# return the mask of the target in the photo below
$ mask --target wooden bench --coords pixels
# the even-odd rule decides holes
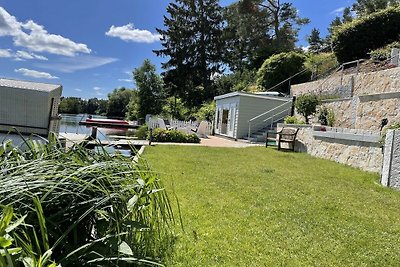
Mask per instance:
[[[277,145],[279,151],[281,148],[281,143],[288,143],[290,148],[290,144],[291,146],[291,150],[295,151],[294,150],[295,145],[295,141],[299,128],[285,127],[283,127],[280,132],[272,133],[276,136],[274,138],[270,137],[267,133],[266,142],[266,148],[268,145],[268,141],[274,141],[278,144]]]

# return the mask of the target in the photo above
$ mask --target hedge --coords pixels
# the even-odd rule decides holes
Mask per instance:
[[[200,138],[195,134],[187,134],[182,132],[178,130],[167,130],[159,128],[157,128],[153,130],[152,135],[152,141],[157,142],[164,142],[185,143],[200,143]]]
[[[333,45],[333,49],[338,60],[341,63],[368,57],[370,51],[384,46],[399,39],[400,33],[400,8],[391,7],[382,11],[374,13],[368,16],[361,18],[349,23],[345,24],[335,32],[332,39]]]

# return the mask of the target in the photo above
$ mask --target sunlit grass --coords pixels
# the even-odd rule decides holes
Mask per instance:
[[[184,229],[180,232],[173,257],[169,259],[168,266],[398,266],[400,261],[400,192],[380,187],[378,174],[368,173],[329,161],[317,159],[305,154],[280,152],[262,147],[241,149],[173,146],[146,147],[145,156],[152,168],[160,173],[169,191],[174,190],[179,200]]]

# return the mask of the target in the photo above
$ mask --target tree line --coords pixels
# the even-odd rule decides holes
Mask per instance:
[[[164,28],[156,30],[161,34],[161,49],[153,51],[156,55],[166,59],[162,64],[162,73],[158,74],[156,68],[149,60],[145,60],[141,66],[133,70],[132,74],[136,84],[136,89],[118,88],[108,95],[108,100],[91,99],[87,101],[73,98],[64,98],[59,109],[69,111],[101,114],[111,117],[125,117],[131,119],[143,120],[146,114],[161,114],[179,119],[186,119],[194,117],[209,116],[209,112],[214,96],[235,91],[246,91],[250,92],[267,90],[286,78],[303,70],[302,75],[297,76],[292,82],[303,82],[309,80],[318,73],[329,69],[338,62],[332,52],[332,39],[337,29],[357,18],[365,16],[393,5],[398,5],[400,0],[357,0],[352,7],[345,8],[341,17],[336,17],[329,26],[329,35],[321,39],[319,30],[314,27],[307,39],[309,43],[308,51],[297,47],[298,33],[302,26],[309,23],[309,19],[299,17],[297,8],[293,4],[277,0],[240,0],[226,7],[221,7],[218,0],[175,0],[168,5],[167,14],[164,18]],[[288,85],[283,85],[273,89],[282,92],[288,93]]]

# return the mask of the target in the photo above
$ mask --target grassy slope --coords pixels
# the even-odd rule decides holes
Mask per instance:
[[[280,152],[262,147],[239,149],[173,146],[147,147],[145,157],[154,170],[160,173],[169,191],[174,190],[180,202],[185,231],[178,230],[179,236],[174,256],[168,261],[168,266],[398,266],[400,259],[400,193],[378,186],[378,175],[364,172],[332,162],[313,158],[305,154]]]

